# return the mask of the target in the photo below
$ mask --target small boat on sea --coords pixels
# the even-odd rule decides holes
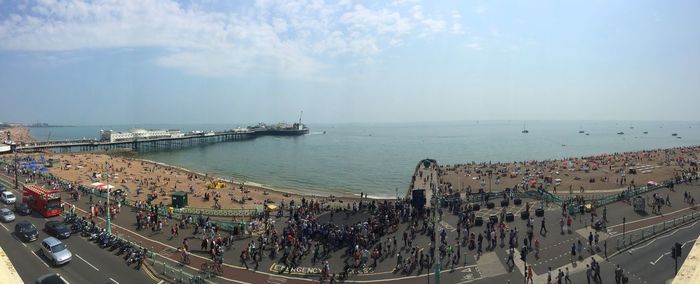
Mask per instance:
[[[648,134],[648,132],[646,131],[644,131],[643,134]]]
[[[673,133],[672,136],[674,136],[674,137],[679,135],[677,133]]]
[[[578,133],[582,134],[586,132],[584,130],[580,130]]]
[[[523,131],[522,129],[521,133],[525,134],[529,133],[529,129],[528,131],[525,126],[525,121],[523,124]]]
[[[624,132],[619,132],[616,134],[620,135],[624,135]]]
[[[591,134],[589,133],[584,134],[587,136],[588,136]]]

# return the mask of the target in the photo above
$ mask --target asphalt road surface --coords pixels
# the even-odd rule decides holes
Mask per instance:
[[[135,265],[127,266],[124,259],[105,249],[101,249],[96,245],[77,235],[61,241],[66,243],[74,258],[69,263],[56,267],[51,266],[40,250],[40,241],[49,236],[42,230],[47,219],[35,213],[29,216],[22,216],[16,215],[16,220],[9,223],[0,223],[0,244],[25,283],[34,283],[39,276],[51,273],[57,273],[70,283],[108,283],[115,284],[119,283],[126,284],[156,283],[154,279],[150,278],[142,271],[135,269]],[[28,220],[39,229],[38,240],[30,243],[22,242],[14,233],[14,224],[21,220]],[[5,207],[13,209],[12,205],[1,204],[0,207]],[[61,220],[62,217],[54,217],[49,220]],[[9,184],[2,183],[10,188]]]

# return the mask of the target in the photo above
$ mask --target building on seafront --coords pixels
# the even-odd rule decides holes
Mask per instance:
[[[101,130],[100,133],[101,141],[117,142],[120,141],[128,141],[142,139],[172,138],[177,138],[184,137],[184,133],[177,129],[170,129],[166,130],[162,129],[130,129],[125,132],[121,132],[110,130]]]

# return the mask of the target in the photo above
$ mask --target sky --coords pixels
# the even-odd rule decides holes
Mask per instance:
[[[231,123],[295,121],[302,110],[305,123],[453,121],[468,120],[696,120],[700,97],[700,1],[426,1],[412,0],[378,1],[205,0],[193,1],[151,0],[126,1],[46,0],[36,1],[0,0],[0,121],[81,125],[169,123]]]

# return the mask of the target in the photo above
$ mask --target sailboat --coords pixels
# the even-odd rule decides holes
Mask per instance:
[[[525,121],[523,124],[523,131],[522,129],[521,133],[526,134],[530,132],[525,128]]]

